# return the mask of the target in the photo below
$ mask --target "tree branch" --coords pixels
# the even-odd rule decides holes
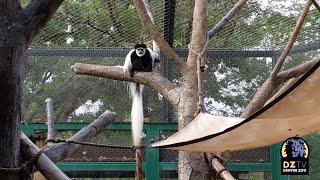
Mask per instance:
[[[80,145],[61,143],[57,143],[59,144],[54,144],[50,145],[44,150],[44,154],[41,154],[38,160],[35,165],[39,171],[49,179],[69,179],[61,170],[57,168],[53,162],[58,162],[64,160],[68,156],[73,154],[79,149]],[[75,135],[68,139],[74,141],[85,142],[89,141],[99,134],[102,130],[114,120],[116,115],[114,112],[106,111],[90,124],[75,134]],[[31,140],[22,133],[20,137],[21,150],[23,155],[26,159],[30,159],[30,158],[35,156],[40,150]]]
[[[90,124],[84,128],[68,139],[68,140],[73,141],[84,142],[88,142],[96,136],[107,126],[112,122],[113,122],[116,116],[116,113],[107,110],[102,114],[95,120]],[[57,143],[59,144],[54,144],[47,146],[49,147],[45,150],[45,154],[54,162],[58,162],[73,154],[82,146],[77,144]]]
[[[134,0],[135,5],[141,21],[143,26],[145,27],[149,35],[157,44],[160,48],[161,50],[167,58],[173,61],[177,68],[180,72],[184,72],[186,69],[186,64],[181,57],[178,56],[175,52],[164,39],[161,35],[157,30],[155,26],[152,22],[148,14],[144,4],[142,0]]]
[[[247,106],[243,112],[240,117],[245,118],[249,117],[252,114],[264,106],[264,105],[267,101],[272,95],[279,84],[279,82],[277,78],[277,75],[281,68],[282,64],[283,64],[286,57],[290,51],[296,39],[300,29],[301,29],[303,22],[308,12],[311,5],[311,0],[308,0],[308,1],[300,14],[293,32],[284,50],[278,60],[274,68],[270,74],[268,78],[257,91],[252,99]]]
[[[292,78],[288,80],[275,94],[269,99],[267,101],[265,104],[265,105],[270,103],[271,102],[284,92],[289,88],[296,82],[297,78]]]
[[[225,170],[225,168],[217,158],[213,158],[211,162],[212,164],[212,166],[218,174],[223,180],[235,180],[235,179],[231,174],[229,171]]]
[[[144,5],[148,15],[152,23],[154,24],[154,18],[152,13],[151,10],[148,0],[143,0]],[[161,52],[160,53],[160,49],[156,42],[154,40],[152,41],[153,47],[154,48],[152,48],[154,52],[156,52],[159,56]]]
[[[254,96],[247,106],[243,112],[240,117],[242,118],[246,118],[248,117],[255,112],[260,109],[271,96],[274,91],[278,86],[278,85],[277,81],[273,78],[271,78],[269,77],[256,92]]]
[[[294,30],[291,35],[289,40],[287,43],[285,48],[280,56],[277,61],[274,68],[273,69],[270,76],[273,78],[278,74],[287,56],[291,50],[293,45],[297,38],[299,32],[308,13],[309,9],[312,4],[311,0],[308,0],[302,11],[299,16],[295,26]]]
[[[41,154],[38,160],[35,164],[35,166],[41,173],[43,175],[48,179],[54,179],[69,180],[70,178],[63,173],[45,154]],[[40,150],[25,134],[21,133],[20,135],[20,139],[21,149],[23,155],[25,159],[30,159],[30,158],[35,156]]]
[[[316,0],[312,0],[312,2],[318,11],[320,12],[320,7]]]
[[[294,67],[286,70],[279,73],[278,72],[277,79],[278,83],[282,83],[287,81],[288,80],[292,78],[297,77],[305,73],[306,72],[314,65],[319,61],[320,61],[320,57],[317,57],[312,60]]]
[[[239,0],[235,5],[221,20],[209,31],[208,32],[209,39],[210,39],[216,34],[221,31],[226,24],[239,12],[246,2],[246,0]]]
[[[126,73],[124,71],[121,67],[111,66],[106,66],[87,64],[77,63],[71,67],[72,71],[78,74],[82,74],[101,77],[109,79],[124,81],[133,82],[146,85],[154,89],[161,94],[175,107],[178,105],[179,99],[180,88],[176,87],[172,82],[165,78],[159,73],[153,72],[139,72],[132,78]]]
[[[20,22],[25,27],[24,31],[28,41],[30,42],[40,31],[47,23],[55,13],[60,6],[64,0],[32,0],[28,5],[20,14],[18,17],[18,22]]]

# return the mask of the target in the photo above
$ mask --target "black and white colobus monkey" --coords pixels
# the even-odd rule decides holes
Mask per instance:
[[[158,54],[154,52],[144,44],[136,44],[134,48],[126,56],[124,65],[124,69],[129,72],[130,77],[133,77],[135,71],[140,72],[149,72],[153,71],[155,61],[159,61]],[[133,142],[134,146],[140,146],[143,127],[144,118],[143,111],[143,107],[142,92],[145,85],[134,83],[130,83],[130,92],[132,99],[132,112],[131,110],[132,132]]]

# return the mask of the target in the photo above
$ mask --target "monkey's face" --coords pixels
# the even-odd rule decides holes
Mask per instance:
[[[146,52],[146,49],[142,47],[137,48],[135,50],[136,54],[140,57],[144,56]]]

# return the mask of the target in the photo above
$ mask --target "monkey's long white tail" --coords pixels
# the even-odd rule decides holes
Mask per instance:
[[[142,84],[130,83],[130,89],[132,100],[132,104],[131,119],[132,123],[131,124],[132,134],[134,146],[139,146],[141,143],[141,139],[143,128],[144,119],[143,110],[143,100],[142,95],[143,87],[144,87]]]

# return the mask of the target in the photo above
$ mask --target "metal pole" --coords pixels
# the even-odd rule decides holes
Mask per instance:
[[[165,4],[164,31],[164,37],[165,39],[171,47],[173,47],[174,33],[174,29],[175,9],[175,4],[176,4],[175,0],[165,0]],[[164,101],[163,105],[164,113],[164,121],[168,122],[172,122],[173,120],[173,109],[171,105],[165,100]],[[170,80],[172,80],[172,66],[170,62],[168,61],[162,61],[162,65],[163,69],[162,69],[164,76],[168,78]]]

